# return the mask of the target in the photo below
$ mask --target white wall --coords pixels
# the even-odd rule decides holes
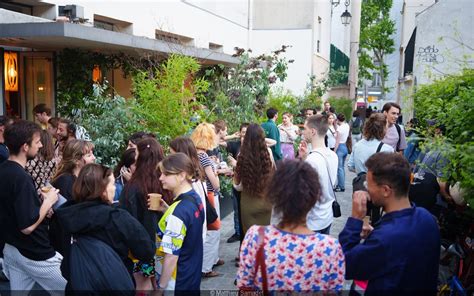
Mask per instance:
[[[385,101],[396,101],[396,96],[397,92],[399,71],[400,61],[400,56],[399,49],[401,45],[402,33],[402,17],[401,12],[403,8],[403,0],[394,0],[390,12],[390,17],[395,23],[395,33],[391,36],[394,41],[394,52],[390,54],[385,56],[385,62],[389,70],[389,74],[387,78],[385,86],[390,89],[385,94]]]
[[[166,31],[193,38],[195,47],[208,48],[209,42],[223,45],[225,53],[233,54],[235,46],[246,48],[248,43],[248,30],[240,23],[244,23],[242,15],[246,10],[244,5],[248,1],[240,0],[235,0],[233,5],[227,6],[222,3],[210,8],[207,2],[197,1],[152,1],[140,2],[109,0],[96,1],[84,0],[54,0],[49,2],[59,5],[64,5],[73,3],[84,7],[84,17],[92,21],[94,13],[133,23],[133,34],[155,39],[155,29]],[[241,7],[235,13],[231,13],[235,7]],[[223,16],[213,14],[209,12],[221,13]],[[226,7],[228,9],[226,13],[222,12]]]
[[[312,34],[312,30],[256,30],[252,32],[250,49],[251,48],[256,56],[257,55],[270,52],[281,48],[281,45],[291,45],[292,47],[288,48],[284,56],[289,60],[293,59],[295,63],[289,64],[287,80],[283,83],[283,87],[292,91],[296,95],[302,95],[311,74],[312,58],[311,50]]]
[[[474,36],[470,24],[474,24],[474,2],[470,0],[440,0],[440,1],[418,15],[416,19],[417,25],[417,32],[415,48],[414,74],[417,80],[417,84],[427,84],[445,75],[458,73],[461,69],[466,67],[471,68],[474,64],[474,52],[473,48],[474,40]]]

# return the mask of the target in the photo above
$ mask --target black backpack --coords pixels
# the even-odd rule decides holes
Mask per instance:
[[[366,180],[366,177],[367,173],[365,172],[361,172],[352,180],[353,192],[358,191],[367,191],[367,189],[365,185],[364,184]],[[380,218],[380,207],[375,207],[369,200],[367,203],[367,215],[371,217],[372,225],[374,225]],[[376,153],[380,152],[384,144],[385,143],[381,142],[380,143],[377,148]]]
[[[104,242],[95,238],[88,236],[79,236],[74,238],[73,242],[70,247],[69,255],[64,258],[61,268],[65,277],[68,281],[68,289],[74,294],[103,295],[134,295],[135,289],[131,276],[118,254],[108,245]]]

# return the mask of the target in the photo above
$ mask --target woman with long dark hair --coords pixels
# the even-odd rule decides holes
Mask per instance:
[[[265,135],[263,130],[258,124],[250,124],[246,132],[237,161],[237,164],[234,177],[234,187],[241,192],[241,197],[240,201],[241,207],[241,214],[242,232],[244,236],[246,232],[252,225],[270,225],[270,220],[272,207],[263,193],[272,175],[274,168],[272,153],[265,143]]]
[[[161,174],[157,167],[159,162],[163,160],[164,156],[163,149],[156,139],[152,138],[145,138],[137,143],[136,154],[136,169],[129,182],[127,182],[120,197],[120,207],[124,208],[144,226],[152,240],[156,241],[156,228],[159,218],[159,213],[148,209],[147,201],[149,193],[156,193],[161,194],[163,199],[169,204],[172,200],[170,194],[164,190],[159,179]],[[134,275],[137,287],[137,290],[143,291],[150,290],[154,287],[155,281],[155,261],[153,259],[147,262],[139,261],[135,263],[134,270]]]
[[[114,170],[114,173],[116,189],[114,201],[118,201],[120,197],[122,191],[125,185],[131,178],[131,177],[135,171],[136,167],[136,152],[135,148],[129,148],[123,153],[121,158]]]

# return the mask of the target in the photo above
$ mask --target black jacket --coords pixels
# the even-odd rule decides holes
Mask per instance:
[[[152,259],[155,253],[155,242],[151,240],[143,226],[125,210],[111,206],[100,201],[92,201],[77,203],[73,201],[69,201],[56,210],[56,214],[62,228],[63,227],[66,233],[76,236],[85,235],[99,239],[107,244],[115,250],[122,260],[129,271],[131,272],[133,268],[133,262],[128,258],[129,250],[135,258],[144,261],[148,261]],[[65,257],[70,253],[67,249]]]

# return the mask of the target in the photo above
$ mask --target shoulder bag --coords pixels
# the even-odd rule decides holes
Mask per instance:
[[[334,190],[333,184],[331,179],[329,169],[329,165],[327,160],[324,156],[323,154],[318,151],[311,151],[310,154],[313,152],[315,152],[322,156],[325,161],[326,165],[329,183],[331,191],[333,192],[334,200],[332,204],[333,217],[336,218],[341,217],[341,212],[340,205],[337,200],[336,194]]]
[[[257,277],[259,267],[261,271],[263,295],[268,296],[269,294],[267,276],[267,270],[265,262],[264,246],[265,226],[259,226],[258,233],[258,248],[256,256],[255,273],[255,277]],[[254,287],[241,287],[239,290],[239,295],[255,295],[253,294],[247,294],[251,292],[256,292]]]

